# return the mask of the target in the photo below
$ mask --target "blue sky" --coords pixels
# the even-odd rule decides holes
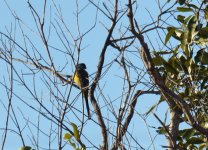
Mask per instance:
[[[98,16],[95,28],[88,34],[84,38],[81,47],[83,50],[81,51],[80,62],[85,62],[87,65],[87,69],[92,78],[97,67],[99,55],[105,40],[107,33],[104,26],[110,27],[110,23],[102,13],[98,11]],[[37,49],[44,57],[48,61],[47,55],[36,28],[35,23],[28,6],[27,1],[20,1],[16,2],[9,0],[7,2],[13,13],[16,13],[24,22],[21,23],[24,32],[33,43]],[[35,78],[31,75],[25,75],[31,71],[21,63],[16,63],[15,67],[19,72],[23,72],[25,74],[24,78],[29,88],[33,91],[33,85],[35,84],[37,95],[41,97],[42,101],[48,108],[52,107],[49,103],[54,100],[50,96],[49,91],[43,79],[46,75],[40,72],[36,74]],[[114,99],[118,98],[122,89],[123,80],[118,76],[123,74],[122,69],[115,62],[106,75],[104,75],[99,85],[103,87],[103,91],[109,98]],[[13,101],[14,106],[13,106],[22,128],[27,125],[25,118],[30,122],[37,123],[38,121],[39,114],[24,104],[21,100],[14,96]],[[136,136],[138,142],[147,149],[151,142],[146,125],[139,115],[135,115],[129,128],[129,132]],[[74,37],[78,36],[77,26],[74,12],[76,7],[75,2],[71,0],[67,1],[61,0],[58,2],[62,11],[64,20]],[[155,0],[152,0],[148,2],[149,3],[140,1],[138,12],[136,17],[141,25],[152,22],[151,18],[146,10],[147,9],[153,17],[157,16],[159,11]],[[64,74],[72,74],[74,70],[72,63],[68,56],[51,48],[51,54],[53,55],[53,59],[57,68],[61,68],[67,65],[61,73]],[[6,28],[11,29],[11,25],[14,30],[15,21],[4,0],[0,0],[0,19],[1,17],[0,31],[6,33]],[[85,32],[93,26],[96,15],[96,8],[92,6],[88,6],[80,15],[80,29],[83,34]],[[99,137],[100,131],[99,127],[89,120],[83,130],[84,135],[91,141],[98,146],[102,140]],[[152,96],[140,96],[136,109],[141,114],[145,113],[151,106],[151,105],[156,103],[159,97],[150,95]],[[40,107],[27,90],[17,82],[14,85],[14,92],[29,104],[34,103],[34,108]],[[48,29],[51,20],[56,26],[57,13],[54,6],[51,1],[46,10],[46,22],[45,26],[47,35],[49,33]],[[21,142],[18,136],[12,132],[8,132],[8,137],[5,149],[17,149],[21,146]],[[49,41],[49,45],[57,48],[61,50],[65,50],[65,48],[58,37],[54,28],[51,28]],[[31,135],[37,133],[36,127],[30,124],[31,130],[25,129],[23,133],[26,140],[27,145],[32,145],[30,141],[32,136]],[[112,62],[119,53],[111,47],[109,47],[106,54],[105,64]],[[161,149],[161,145],[163,145],[167,142],[163,136],[157,136],[154,142],[155,149]],[[16,41],[24,46],[24,41],[18,24],[16,21]],[[43,124],[40,124],[41,129],[45,132],[49,132],[49,128],[50,122],[43,117],[39,117]],[[164,114],[167,110],[166,104],[162,103],[156,113],[164,120]],[[146,120],[148,125],[156,127],[160,124],[158,122],[151,114]],[[2,92],[0,98],[1,103],[7,105],[5,88],[0,85],[0,89]],[[38,1],[31,1],[35,9],[42,15],[42,3]],[[40,134],[40,144],[43,148],[48,146],[48,140],[44,134]],[[2,78],[7,76],[6,73],[5,63],[1,62],[0,66],[3,70],[0,74],[1,82],[3,82]],[[128,54],[132,61],[139,64],[138,66],[142,68],[142,62],[138,57]],[[70,88],[59,83],[59,88],[65,96],[69,89]],[[152,33],[150,38],[157,49],[157,33]],[[75,102],[74,106],[82,111],[81,97],[79,97]],[[70,97],[73,100],[79,92],[77,89],[73,88]],[[71,112],[69,112],[69,120],[78,124],[79,124],[79,121],[75,119]],[[3,110],[3,120],[5,120],[6,112],[3,108],[3,104],[0,104],[0,109]],[[87,4],[86,1],[80,1],[79,7],[82,8]],[[104,107],[103,110],[103,116],[108,117],[109,114]],[[100,106],[104,106],[104,102],[102,98],[98,99]],[[21,58],[20,53],[14,51],[15,57]],[[16,128],[10,119],[9,128]],[[156,134],[153,129],[149,128],[153,138]],[[0,128],[5,126],[4,121],[1,121]],[[147,90],[143,85],[138,90]],[[114,104],[116,109],[119,103],[117,100]],[[69,43],[71,48],[73,48],[73,43]],[[31,50],[30,55],[35,56]],[[48,74],[53,80],[53,75]],[[28,48],[34,48],[28,44]],[[56,148],[56,142],[52,147]],[[84,143],[88,141],[83,138]],[[24,118],[21,114],[21,111],[24,115]],[[123,25],[128,24],[126,21]],[[50,17],[50,9],[52,13]],[[81,117],[81,113],[77,114]],[[153,149],[152,145],[149,149]],[[3,131],[0,131],[2,136]],[[17,76],[14,77],[18,80]],[[6,82],[8,83],[8,78]],[[95,115],[94,118],[96,120]]]

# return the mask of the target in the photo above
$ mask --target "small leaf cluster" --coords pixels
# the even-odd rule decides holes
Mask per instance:
[[[77,125],[75,123],[71,123],[71,125],[73,129],[73,135],[69,133],[65,133],[64,136],[64,138],[69,144],[70,145],[72,146],[74,150],[85,150],[86,148],[84,144],[82,142],[81,144],[80,135]]]

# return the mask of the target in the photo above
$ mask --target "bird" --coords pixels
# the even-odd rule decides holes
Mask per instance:
[[[89,84],[89,76],[87,71],[86,70],[87,68],[85,64],[83,63],[79,63],[77,66],[76,70],[74,74],[74,79],[73,79],[76,84],[80,89],[82,94],[82,98],[85,100],[87,112],[88,113],[88,117],[90,120],[91,116],[89,106],[88,96],[89,86],[88,88]]]

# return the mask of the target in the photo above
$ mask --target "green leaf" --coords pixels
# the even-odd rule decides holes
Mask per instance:
[[[208,43],[208,38],[200,38],[196,40],[195,39],[195,43],[202,46],[206,46]]]
[[[193,27],[195,29],[196,28],[197,16],[193,16],[189,21],[188,26],[189,31],[193,30]]]
[[[189,138],[187,141],[187,144],[200,144],[204,143],[203,138],[197,137],[191,137],[193,138]]]
[[[208,38],[208,27],[204,27],[203,29],[202,27],[198,34],[199,37],[204,38]]]
[[[159,54],[157,55],[162,55],[171,54],[174,52],[170,51],[159,51],[155,53]]]
[[[189,57],[189,53],[188,46],[189,42],[188,44],[188,39],[189,31],[188,30],[184,31],[184,33],[182,35],[181,44],[181,48],[185,54],[186,57]]]
[[[187,63],[187,59],[183,56],[181,56],[183,55],[179,56],[180,63],[182,68],[183,68],[183,71],[187,74],[188,74],[188,70],[185,64],[186,61]]]
[[[177,10],[180,12],[189,12],[193,11],[193,9],[185,7],[177,7]]]
[[[177,28],[173,28],[169,30],[166,36],[165,41],[165,45],[169,40],[171,36],[172,36],[176,29]]]
[[[196,5],[192,4],[189,4],[188,2],[187,6],[190,7],[191,7],[195,9],[199,9]]]
[[[200,62],[202,65],[208,65],[208,53],[204,50],[206,49],[202,49],[198,51],[196,57],[195,55],[195,59],[194,57],[196,63]]]
[[[169,32],[171,32],[171,30],[174,30],[175,28],[175,30],[172,35],[172,37],[176,39],[177,40],[181,41],[181,36],[183,33],[184,32],[180,30],[173,27],[167,27],[167,28],[169,34],[172,34],[170,33]],[[166,38],[169,38],[167,36],[166,34]]]
[[[185,94],[186,96],[190,96],[191,95],[191,91],[190,87],[187,86],[185,90]]]
[[[31,150],[33,149],[29,146],[26,146],[19,148],[19,150]]]
[[[171,64],[171,66],[175,68],[177,71],[181,71],[182,69],[181,65],[178,60],[178,58],[173,55],[168,61],[169,64]]]
[[[171,67],[173,66],[168,63],[164,63],[164,66],[167,71],[168,72],[169,72],[175,75],[179,75],[178,74],[177,70],[173,67]]]
[[[76,144],[72,142],[70,142],[70,144],[75,150],[76,148]]]
[[[195,38],[195,36],[198,32],[197,30],[196,32],[197,23],[196,25],[197,21],[197,16],[193,16],[189,21],[188,24],[187,28],[188,26],[188,32],[189,30],[188,34],[188,38],[187,36],[188,40],[188,43],[191,43],[193,38],[194,36]]]
[[[166,61],[160,56],[156,54],[156,55],[157,56],[152,59],[155,66],[159,66],[163,65]]]
[[[205,9],[205,19],[208,23],[208,4]]]
[[[167,134],[167,132],[165,128],[163,127],[157,127],[159,128],[155,131],[159,134]],[[167,128],[168,128],[168,127],[167,126]]]
[[[199,145],[199,150],[204,150],[207,146],[207,144],[205,143]]]
[[[178,21],[182,23],[184,23],[185,16],[179,15],[178,14],[177,19]]]
[[[189,144],[187,147],[188,150],[198,150],[196,146],[192,144]],[[188,144],[187,142],[186,144]]]
[[[186,139],[188,139],[195,134],[195,130],[191,128],[189,129],[185,129],[180,131],[180,134],[183,138],[184,139],[188,140]]]
[[[188,69],[188,73],[191,75],[192,74],[194,69],[193,65],[194,63],[193,59],[189,59],[185,64]]]
[[[77,125],[73,123],[71,123],[71,125],[73,128],[74,132],[74,136],[77,141],[81,140],[80,139],[79,132]]]
[[[64,139],[66,140],[70,140],[72,136],[71,134],[67,133],[64,134]]]

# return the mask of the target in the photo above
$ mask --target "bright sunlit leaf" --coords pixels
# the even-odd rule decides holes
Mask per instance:
[[[79,131],[77,125],[73,123],[70,124],[72,125],[74,132],[74,136],[77,141],[79,141],[80,137],[79,135]]]
[[[66,140],[70,140],[72,136],[71,134],[67,133],[64,134],[64,139]]]

